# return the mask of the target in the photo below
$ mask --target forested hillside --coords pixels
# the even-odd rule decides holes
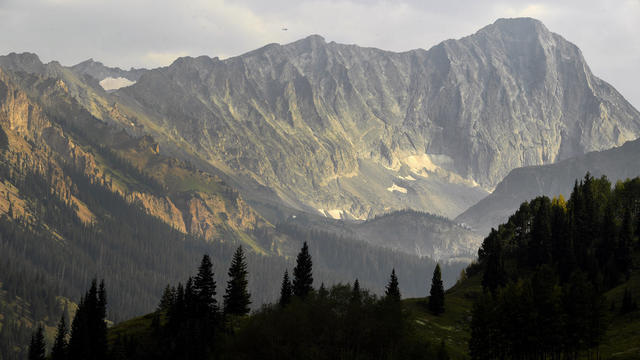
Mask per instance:
[[[475,303],[472,314],[470,352],[472,359],[521,358],[598,358],[603,346],[611,357],[613,350],[630,358],[640,355],[640,338],[638,334],[638,313],[637,302],[640,297],[639,271],[640,195],[640,178],[619,182],[613,187],[606,177],[596,179],[587,174],[582,181],[576,183],[569,199],[540,197],[521,205],[520,209],[496,230],[492,230],[479,251],[479,265],[482,269],[482,285],[485,292]],[[617,299],[607,298],[607,292],[618,287]],[[607,337],[611,330],[618,333],[616,340]],[[625,296],[619,298],[622,289]],[[621,316],[628,321],[620,321]]]

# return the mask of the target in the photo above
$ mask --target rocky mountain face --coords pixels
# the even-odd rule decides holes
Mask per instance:
[[[216,167],[252,199],[271,192],[285,205],[337,218],[368,218],[396,209],[411,208],[454,217],[488,194],[512,169],[525,166],[547,164],[590,151],[608,149],[640,135],[640,114],[614,88],[591,73],[578,48],[533,19],[502,19],[461,40],[448,40],[430,49],[398,53],[326,42],[317,35],[286,45],[272,44],[246,54],[225,60],[206,57],[177,59],[171,66],[145,72],[135,85],[116,91],[113,98],[122,113],[134,118],[163,145],[166,150]]]
[[[18,168],[34,169],[50,178],[52,190],[64,200],[74,203],[77,207],[77,215],[90,224],[95,218],[91,209],[74,197],[72,189],[76,187],[65,173],[64,166],[72,166],[98,184],[136,204],[181,232],[203,237],[210,240],[220,239],[224,236],[243,241],[247,234],[261,227],[271,226],[243,201],[238,193],[214,176],[195,170],[192,165],[160,155],[157,143],[149,136],[134,138],[117,129],[111,128],[91,116],[71,95],[64,80],[23,74],[8,74],[0,69],[0,124],[9,138],[10,150],[5,155],[9,164]],[[0,205],[0,210],[8,211],[9,204],[15,204],[13,211],[16,216],[22,211],[24,200],[17,195],[21,192],[10,184],[4,183],[2,193],[11,198],[15,192],[15,199]]]
[[[289,255],[297,250],[285,236],[276,235],[277,242],[255,244],[254,232],[272,232],[269,222],[275,224],[294,214],[300,214],[300,210],[284,207],[278,198],[267,188],[237,177],[231,177],[218,169],[225,168],[225,163],[218,163],[219,167],[213,167],[200,159],[198,153],[188,152],[190,144],[166,142],[160,145],[155,139],[167,133],[161,129],[154,138],[148,135],[148,115],[142,112],[134,112],[96,84],[97,79],[70,70],[55,62],[44,64],[33,54],[11,54],[0,58],[0,66],[11,70],[24,89],[29,89],[31,97],[47,105],[47,113],[61,119],[71,118],[76,126],[80,126],[90,147],[98,143],[114,151],[117,156],[137,169],[143,169],[149,177],[132,181],[130,176],[121,176],[114,180],[102,180],[121,172],[102,169],[94,158],[83,160],[84,171],[126,197],[129,202],[142,206],[149,213],[182,232],[212,240],[230,237],[255,247],[260,251],[274,252],[283,255]],[[427,216],[420,221],[420,226],[410,225],[416,231],[407,233],[402,238],[373,236],[374,232],[365,235],[352,231],[344,236],[415,255],[443,258],[471,259],[466,249],[476,243],[470,240],[474,235],[453,223],[437,224],[443,219]],[[378,190],[390,199],[409,188],[414,194],[430,184],[429,190],[436,192],[455,187],[440,179],[422,183],[405,168],[401,172],[404,176],[386,168],[382,173],[373,161],[362,161],[358,169],[371,186],[363,194],[374,199]],[[345,216],[345,211],[337,209],[316,210],[305,206],[299,201],[291,201],[310,213],[331,218]],[[66,134],[58,135],[56,140],[49,140],[56,152],[67,153],[68,143],[75,144]],[[153,191],[143,184],[150,180],[168,188],[158,192]],[[226,183],[249,184],[242,196]],[[188,155],[189,162],[167,157],[163,154]],[[54,83],[60,90],[54,95],[49,89]],[[210,174],[211,170],[225,178],[225,182]],[[355,228],[355,224],[345,223],[341,227]],[[394,184],[388,189],[383,188],[388,182]],[[419,234],[419,241],[409,237]],[[404,228],[405,222],[399,221],[398,226]],[[432,235],[426,234],[432,230],[436,232]],[[199,171],[198,166],[208,171]],[[374,185],[380,183],[379,190]]]
[[[623,146],[604,151],[591,152],[584,155],[564,160],[554,164],[519,168],[512,171],[499,183],[494,192],[457,217],[456,221],[467,225],[480,234],[487,235],[492,227],[496,227],[506,221],[510,215],[519,207],[521,203],[542,195],[553,197],[562,194],[566,199],[571,191],[576,180],[582,179],[588,171],[594,177],[606,176],[614,183],[619,180],[636,177],[640,174],[640,140],[626,142]]]

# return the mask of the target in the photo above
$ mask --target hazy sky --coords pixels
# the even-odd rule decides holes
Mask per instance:
[[[614,85],[627,99],[640,109],[640,0],[498,1],[414,0],[396,1],[334,0],[330,1],[238,0],[0,0],[0,54],[28,51],[37,53],[43,61],[58,60],[65,65],[71,65],[91,57],[111,66],[128,67],[156,67],[170,64],[176,57],[185,55],[234,56],[272,42],[287,43],[312,34],[321,34],[326,40],[398,51],[430,47],[445,39],[465,37],[501,17],[529,16],[542,20],[551,31],[558,33],[579,46],[595,74]]]

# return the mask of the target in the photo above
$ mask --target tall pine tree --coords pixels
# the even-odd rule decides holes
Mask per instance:
[[[45,360],[45,346],[46,346],[43,333],[43,329],[42,325],[39,325],[36,331],[32,336],[29,348],[28,359],[31,360]]]
[[[66,323],[65,316],[63,315],[60,320],[57,329],[56,337],[54,341],[53,347],[51,353],[51,360],[67,360],[67,354],[68,346],[67,337],[68,331]]]
[[[280,295],[279,304],[282,308],[283,307],[290,303],[291,299],[293,295],[292,285],[288,275],[288,271],[286,270],[285,270],[282,281]]]
[[[247,288],[248,284],[247,276],[248,276],[247,266],[242,246],[239,246],[234,254],[232,262],[228,272],[229,279],[227,283],[226,292],[224,296],[224,313],[234,315],[245,315],[249,313],[249,305],[251,304],[250,295]]]
[[[480,261],[485,263],[485,269],[483,274],[482,283],[483,289],[487,289],[495,294],[498,288],[506,283],[506,275],[504,267],[501,242],[498,233],[495,229],[492,229],[490,234],[484,241],[479,251],[479,255]]]
[[[216,293],[216,283],[214,279],[213,266],[209,256],[205,254],[203,257],[196,276],[193,282],[193,288],[196,306],[195,310],[197,315],[203,317],[208,317],[212,319],[217,314],[218,308],[217,301],[215,297]]]
[[[392,269],[392,271],[388,285],[386,287],[385,295],[387,299],[393,300],[396,301],[400,301],[401,297],[398,279],[395,272],[395,269]]]
[[[157,309],[159,311],[167,311],[172,307],[175,302],[176,298],[176,291],[175,287],[168,285],[167,284],[164,291]]]
[[[359,283],[357,277],[353,285],[352,291],[352,295],[349,303],[353,304],[360,305],[362,298],[362,294]]]
[[[297,257],[296,267],[294,268],[293,293],[296,296],[304,299],[313,290],[312,286],[313,282],[312,267],[312,261],[307,244],[305,241],[303,246]]]
[[[429,300],[428,307],[433,314],[438,315],[444,312],[444,291],[443,284],[441,276],[441,270],[439,264],[437,264],[434,271],[431,284]]]
[[[72,323],[71,330],[71,337],[69,341],[69,359],[74,360],[86,359],[97,360],[105,359],[107,354],[107,347],[106,334],[107,330],[105,321],[106,315],[106,292],[103,281],[98,289],[97,279],[94,279],[89,290],[81,300],[77,311]]]

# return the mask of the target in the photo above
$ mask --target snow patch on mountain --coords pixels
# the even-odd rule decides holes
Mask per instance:
[[[103,88],[103,89],[107,91],[111,91],[115,90],[135,84],[135,82],[123,77],[114,78],[112,77],[107,77],[99,82],[99,83]]]

